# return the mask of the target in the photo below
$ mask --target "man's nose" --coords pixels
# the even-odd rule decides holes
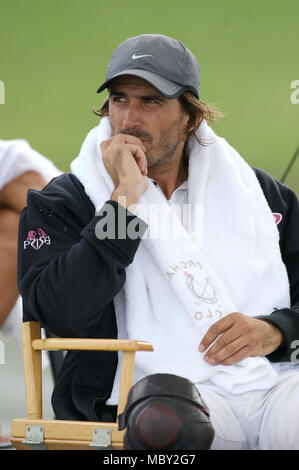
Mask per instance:
[[[141,127],[142,121],[140,110],[138,104],[136,103],[130,102],[132,103],[129,103],[125,111],[124,116],[123,127],[128,128],[126,129],[137,127]]]

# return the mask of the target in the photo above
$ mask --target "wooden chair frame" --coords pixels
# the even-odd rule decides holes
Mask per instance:
[[[27,418],[17,418],[12,422],[11,435],[11,440],[16,449],[26,450],[31,449],[35,450],[46,449],[52,450],[65,449],[115,449],[122,450],[125,430],[119,431],[117,422],[98,422],[78,421],[46,420],[42,418],[42,371],[41,354],[42,350],[52,351],[67,350],[123,351],[121,370],[119,398],[117,410],[117,417],[122,413],[126,405],[129,392],[132,386],[136,351],[153,351],[152,344],[143,341],[120,339],[93,339],[71,338],[55,338],[41,339],[41,328],[39,322],[24,322],[22,326],[22,341],[27,413]]]

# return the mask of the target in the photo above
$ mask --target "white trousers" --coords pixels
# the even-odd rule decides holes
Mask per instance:
[[[197,384],[198,389],[210,410],[210,418],[215,430],[215,436],[211,450],[299,450],[299,369],[295,368],[279,373],[280,378],[278,383],[272,388],[268,390],[249,391],[240,395],[229,394],[213,385]]]
[[[22,349],[21,332],[22,318],[22,300],[19,295],[15,304],[5,322],[1,330],[0,331],[0,335],[13,337],[17,345],[20,350]]]
[[[12,337],[15,342],[17,347],[21,354],[22,348],[21,330],[23,313],[22,308],[22,300],[20,296],[19,296],[14,306],[6,320],[3,326],[0,330],[0,337]],[[50,363],[48,353],[47,351],[42,351],[42,365],[43,369],[47,367]],[[41,330],[42,338],[45,338],[45,334],[44,329]]]

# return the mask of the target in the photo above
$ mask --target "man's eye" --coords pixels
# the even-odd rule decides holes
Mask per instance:
[[[114,96],[113,98],[113,102],[124,102],[125,100],[125,98],[121,96]]]
[[[153,98],[147,98],[146,97],[145,102],[149,104],[154,104],[158,102]]]

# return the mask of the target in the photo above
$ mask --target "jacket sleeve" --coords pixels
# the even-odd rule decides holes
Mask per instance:
[[[258,317],[274,325],[280,329],[284,336],[284,340],[281,346],[266,357],[273,362],[290,362],[295,355],[295,348],[298,348],[299,332],[299,203],[296,195],[291,189],[270,177],[270,176],[258,169],[258,176],[266,198],[270,207],[274,213],[278,213],[281,217],[278,227],[280,235],[280,244],[282,259],[287,269],[290,286],[291,307],[276,310],[268,316],[262,316]]]
[[[58,336],[84,336],[99,321],[102,309],[112,300],[122,287],[125,281],[125,268],[132,262],[140,241],[139,236],[135,239],[125,238],[99,239],[96,234],[97,223],[102,220],[106,213],[104,209],[114,209],[113,213],[117,221],[120,210],[125,212],[126,224],[136,217],[114,201],[107,201],[100,215],[95,215],[85,203],[74,184],[68,192],[63,183],[71,184],[64,176],[54,183],[50,183],[42,192],[29,190],[27,207],[21,212],[19,231],[18,287],[23,300],[24,312],[24,321],[35,320],[41,322],[42,326]],[[145,230],[147,225],[138,218]]]

